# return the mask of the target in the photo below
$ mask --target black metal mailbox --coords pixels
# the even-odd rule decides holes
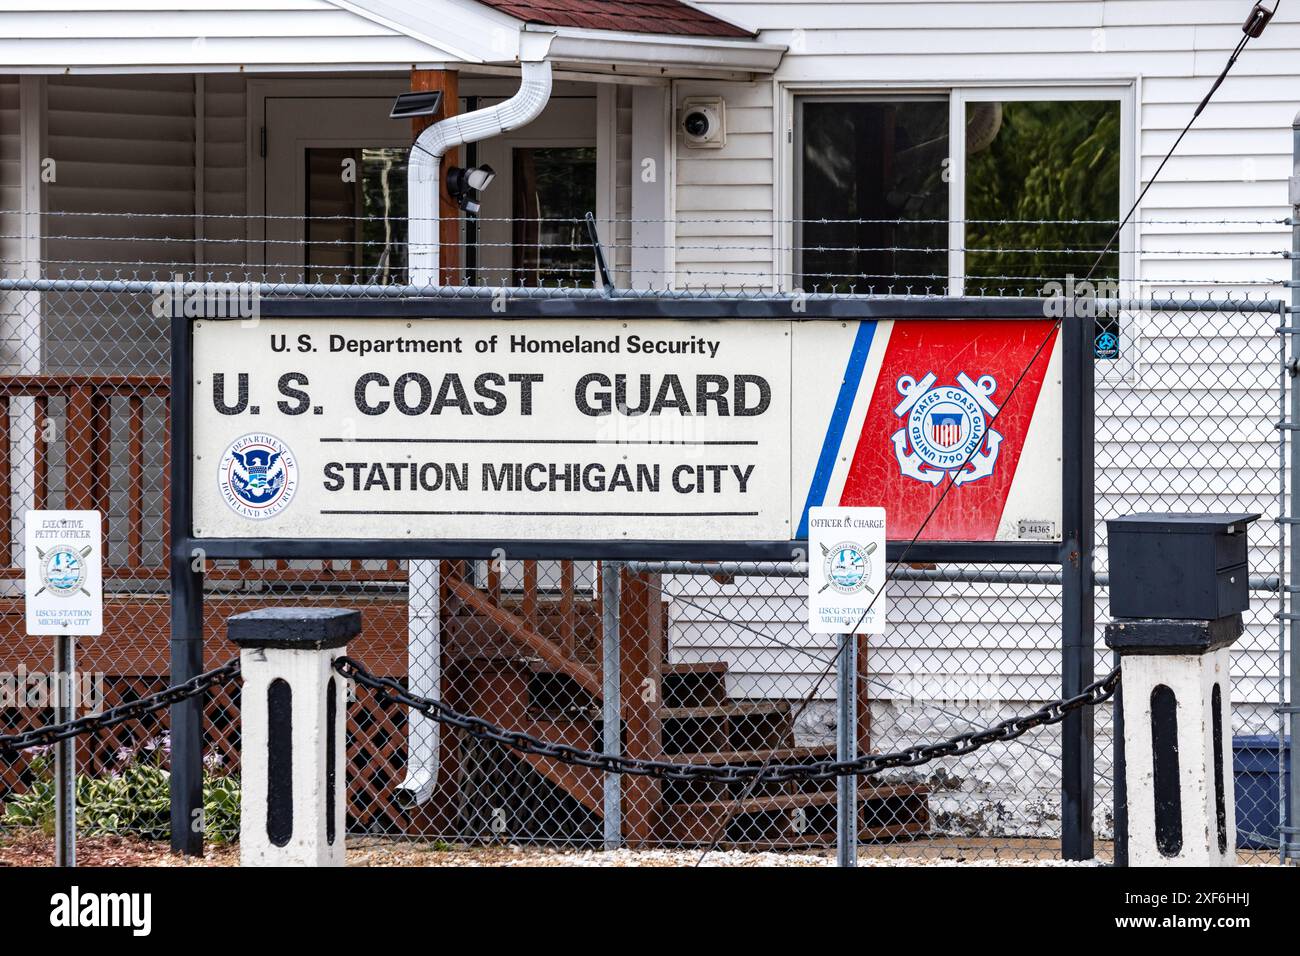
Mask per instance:
[[[1247,525],[1260,515],[1243,513],[1145,513],[1108,520],[1110,612],[1113,618],[1154,618],[1196,620],[1213,620],[1242,612],[1249,607]]]

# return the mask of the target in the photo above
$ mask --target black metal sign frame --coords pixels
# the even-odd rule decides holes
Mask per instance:
[[[229,538],[198,537],[193,534],[193,323],[197,318],[174,316],[171,323],[170,494],[171,516],[170,578],[172,598],[171,679],[175,684],[203,671],[203,577],[207,561],[226,559],[475,559],[503,552],[511,559],[790,561],[805,557],[802,541],[591,541]],[[494,309],[491,295],[471,294],[457,296],[261,300],[261,317],[329,320],[343,318],[451,318],[506,322],[541,318],[632,319],[908,320],[1043,319],[1052,315],[1043,299],[950,298],[894,299],[807,297],[798,300],[773,297],[524,296],[509,299],[506,316]],[[1062,321],[1062,504],[1061,541],[890,541],[886,547],[889,561],[1057,565],[1062,571],[1062,693],[1075,695],[1093,679],[1093,320],[1067,315]],[[204,833],[194,822],[202,804],[202,707],[192,699],[172,707],[171,823],[173,849],[201,855]],[[1063,852],[1068,860],[1092,856],[1092,752],[1089,727],[1074,713],[1063,730],[1062,774]]]
[[[173,368],[171,473],[173,541],[217,559],[476,559],[504,552],[510,559],[787,561],[802,558],[806,551],[802,540],[530,540],[376,538],[372,539],[201,538],[192,534],[192,357],[191,318],[172,319]],[[523,298],[509,301],[509,320],[493,310],[490,298],[391,299],[267,300],[261,304],[261,317],[330,320],[342,318],[447,318],[516,321],[530,318],[637,319],[906,320],[913,319],[982,320],[1045,318],[1044,300],[965,298],[908,300],[806,299],[806,311],[793,315],[790,301],[776,299]],[[1091,340],[1077,342],[1087,323],[1070,318],[1063,327],[1062,524],[1063,540],[1076,527],[1082,467],[1091,460],[1091,445],[1080,432],[1081,407],[1072,407],[1072,394],[1078,399],[1081,370],[1074,348],[1091,349]],[[891,541],[886,548],[889,561],[904,555],[917,562],[981,562],[1005,564],[1049,564],[1058,561],[1062,544],[1057,541]]]

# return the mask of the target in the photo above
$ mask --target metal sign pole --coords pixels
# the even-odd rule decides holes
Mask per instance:
[[[190,322],[178,313],[173,314],[171,328],[172,377],[170,415],[170,455],[171,537],[169,578],[171,590],[170,683],[178,685],[202,672],[204,652],[203,611],[204,572],[208,557],[188,539],[193,532],[192,509],[192,358]],[[171,753],[169,778],[171,850],[193,856],[203,856],[204,829],[202,815],[203,699],[192,698],[173,704],[170,710]]]
[[[1300,830],[1295,823],[1300,809],[1300,778],[1297,747],[1300,738],[1300,674],[1300,624],[1295,611],[1296,596],[1300,593],[1300,525],[1295,522],[1300,513],[1300,443],[1294,430],[1289,433],[1291,473],[1289,541],[1291,562],[1289,582],[1290,586],[1285,606],[1288,613],[1290,654],[1290,694],[1289,698],[1290,762],[1289,814],[1282,803],[1279,809],[1279,840],[1280,856],[1283,860],[1300,856]],[[1300,113],[1293,122],[1293,172],[1289,186],[1292,209],[1291,306],[1286,325],[1294,330],[1300,322]],[[1290,335],[1291,345],[1290,407],[1289,417],[1293,429],[1300,420],[1300,391],[1297,387],[1296,373],[1300,365],[1300,334],[1292,331]],[[1279,778],[1285,782],[1285,776],[1279,766]]]
[[[1064,527],[1059,559],[1062,573],[1062,697],[1077,696],[1094,678],[1094,594],[1093,557],[1095,512],[1093,478],[1094,397],[1091,321],[1068,316],[1062,326],[1064,379],[1063,384],[1063,503]],[[1085,860],[1094,857],[1093,834],[1094,788],[1094,716],[1075,712],[1067,715],[1061,729],[1061,853],[1065,860]]]
[[[857,642],[854,633],[840,634],[840,648],[837,664],[838,691],[837,760],[842,763],[857,758]],[[850,774],[837,777],[837,865],[843,867],[856,867],[857,860],[857,776]]]
[[[85,508],[72,510],[31,509],[24,512],[24,604],[25,632],[30,636],[53,637],[53,666],[48,682],[55,725],[70,722],[77,717],[78,683],[76,676],[75,642],[78,635],[97,636],[103,633],[102,568],[102,513]],[[75,867],[76,815],[76,737],[54,742],[55,862],[57,866]]]
[[[76,863],[76,798],[75,785],[76,763],[76,737],[70,737],[55,743],[55,866],[74,867]],[[75,694],[76,690],[75,665],[75,636],[65,633],[55,636],[54,664],[56,697],[54,704],[54,723],[59,724],[75,718]]]
[[[621,562],[603,561],[601,565],[602,653],[602,733],[603,753],[609,756],[621,756],[621,658],[620,635]],[[612,850],[621,847],[622,835],[621,776],[617,773],[606,772],[604,776],[604,815],[603,832],[605,849]]]

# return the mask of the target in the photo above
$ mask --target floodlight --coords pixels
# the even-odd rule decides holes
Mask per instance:
[[[485,164],[481,166],[468,168],[452,167],[448,169],[446,177],[446,186],[448,194],[456,201],[459,207],[471,215],[477,215],[480,209],[480,204],[469,196],[470,192],[478,192],[487,188],[495,178],[495,170],[489,165]]]

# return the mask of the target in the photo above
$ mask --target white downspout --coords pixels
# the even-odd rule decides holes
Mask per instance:
[[[499,104],[469,113],[449,117],[425,129],[416,140],[408,160],[408,258],[410,285],[436,286],[439,281],[440,257],[439,236],[440,160],[451,148],[482,140],[524,126],[541,114],[551,96],[552,74],[550,62],[522,62],[522,85],[515,95]],[[441,699],[440,571],[438,561],[408,561],[408,680],[411,693]],[[397,789],[398,801],[406,805],[422,804],[430,798],[437,779],[440,738],[438,723],[421,713],[409,712],[407,775]]]

